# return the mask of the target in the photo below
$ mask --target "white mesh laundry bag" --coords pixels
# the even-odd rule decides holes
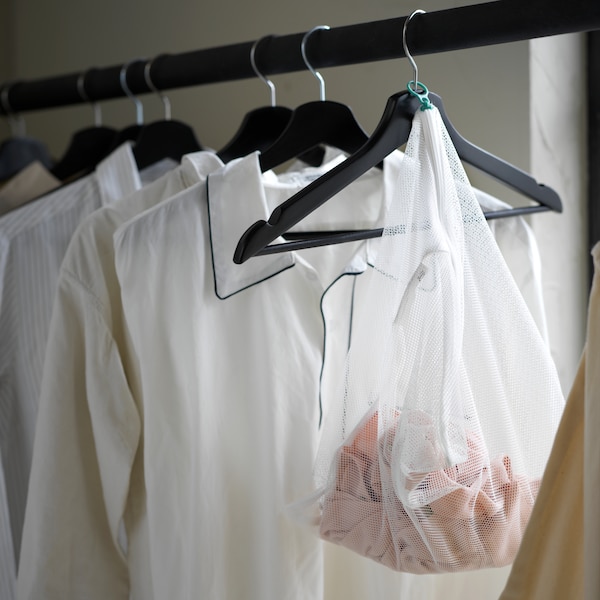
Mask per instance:
[[[325,415],[316,469],[318,525],[321,537],[371,558],[395,570],[416,573],[451,572],[507,565],[513,561],[531,511],[564,404],[553,361],[503,260],[436,107],[416,113],[394,198],[388,209],[384,231],[365,297],[359,298],[354,309],[352,340],[339,392]]]

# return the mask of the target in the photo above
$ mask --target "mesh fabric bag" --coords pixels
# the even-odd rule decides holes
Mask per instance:
[[[352,341],[338,395],[325,416],[316,470],[320,537],[348,548],[396,570],[417,573],[450,572],[507,565],[514,559],[533,505],[564,403],[553,361],[502,258],[436,107],[416,114],[398,181],[396,196],[389,206],[383,235],[366,294],[354,308]]]

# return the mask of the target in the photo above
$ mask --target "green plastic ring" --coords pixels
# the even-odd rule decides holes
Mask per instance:
[[[408,92],[412,95],[418,98],[421,104],[421,110],[425,110],[432,109],[433,105],[429,99],[429,91],[427,87],[422,82],[418,81],[410,80],[407,85]],[[420,87],[422,91],[418,91]]]

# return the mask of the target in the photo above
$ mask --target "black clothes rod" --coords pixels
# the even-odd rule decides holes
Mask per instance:
[[[511,42],[567,33],[600,30],[600,2],[596,0],[528,0],[498,0],[493,2],[425,13],[413,19],[408,30],[408,45],[415,56]],[[402,45],[402,28],[406,17],[396,18],[315,31],[307,47],[308,58],[315,68],[349,65],[404,57]],[[165,90],[255,77],[249,58],[253,41],[177,54],[160,56],[153,62],[151,77],[157,88]],[[83,103],[76,83],[81,72],[49,78],[11,83],[6,93],[9,106],[15,113]],[[258,69],[266,75],[271,75],[306,70],[300,50],[303,33],[265,38],[255,52]],[[119,83],[120,65],[88,70],[85,80],[85,90],[90,100],[99,101],[126,96]],[[127,71],[127,84],[134,94],[150,93],[143,74],[146,59],[131,63]]]

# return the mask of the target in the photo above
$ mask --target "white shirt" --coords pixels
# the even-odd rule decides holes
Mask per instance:
[[[207,173],[221,166],[221,161],[212,153],[200,152],[183,158],[182,165],[141,190],[96,211],[83,221],[73,236],[60,270],[57,298],[50,330],[46,371],[42,383],[42,394],[23,539],[18,588],[20,598],[80,598],[93,592],[97,598],[128,598],[128,585],[120,549],[111,544],[123,544],[117,533],[129,484],[129,472],[122,477],[121,462],[133,462],[137,440],[136,436],[128,454],[116,428],[112,433],[102,427],[123,424],[128,429],[122,440],[135,431],[140,416],[127,414],[128,391],[119,350],[124,343],[119,289],[114,266],[112,235],[117,227],[135,215],[195,184]],[[115,537],[112,541],[106,518],[107,509],[113,517]],[[99,583],[87,570],[90,564],[106,579]],[[102,462],[98,473],[98,459],[105,454],[118,460],[113,464]],[[103,446],[102,434],[108,432],[117,438],[103,439],[115,448]],[[102,412],[115,410],[114,421]],[[70,553],[71,548],[77,548],[74,557]]]
[[[20,549],[21,534],[24,516],[44,353],[59,268],[72,234],[83,218],[99,207],[112,202],[142,185],[129,144],[120,148],[98,165],[95,173],[5,215],[0,220],[0,452],[4,470],[6,498],[0,498],[0,505],[8,507],[12,532],[13,556],[11,560],[14,580]],[[0,541],[0,556],[5,556],[9,543]]]
[[[541,258],[535,235],[525,218],[521,216],[496,219],[490,219],[488,223],[505,261],[526,304],[544,340],[548,345],[548,336],[546,315],[543,297]],[[510,205],[480,190],[474,190],[478,201],[484,211],[492,211],[510,209]]]
[[[256,154],[228,165],[173,198],[129,221],[115,233],[116,265],[125,323],[115,328],[117,311],[105,311],[95,288],[87,289],[77,280],[98,250],[93,244],[72,252],[74,272],[62,273],[45,368],[30,498],[44,498],[28,506],[18,598],[101,598],[215,598],[306,599],[322,597],[322,544],[311,532],[290,522],[284,515],[284,505],[310,490],[320,414],[319,385],[325,343],[321,303],[330,328],[341,323],[346,348],[354,277],[344,277],[367,269],[365,243],[305,251],[319,269],[298,255],[282,254],[233,265],[233,249],[244,229],[302,186],[300,181],[281,182],[271,174],[261,175]],[[339,204],[348,223],[370,225],[380,213],[382,195],[380,174],[365,174]],[[84,391],[84,402],[65,401],[64,351],[75,361],[66,374],[86,372],[86,382],[76,381],[77,392]],[[126,558],[119,539],[119,523],[124,520],[128,539]],[[340,312],[336,295],[346,299],[346,311]],[[336,346],[328,339],[326,354]]]
[[[337,345],[347,349],[355,275],[367,269],[367,244],[342,245],[256,258],[237,266],[232,261],[234,247],[245,229],[307,183],[297,174],[278,178],[260,175],[257,155],[250,155],[209,176],[207,186],[176,198],[125,225],[115,236],[116,260],[127,327],[136,357],[134,378],[143,417],[147,536],[148,544],[136,550],[146,556],[145,577],[151,580],[152,598],[287,599],[309,600],[322,597],[322,544],[313,532],[290,521],[285,514],[285,506],[311,489],[320,415],[319,393],[324,357],[335,358]],[[381,211],[383,194],[381,173],[370,172],[303,223],[303,227],[335,222],[338,227],[373,225]],[[146,263],[144,281],[134,277],[142,259]],[[394,181],[392,159],[385,174]],[[140,310],[139,298],[149,299]]]

